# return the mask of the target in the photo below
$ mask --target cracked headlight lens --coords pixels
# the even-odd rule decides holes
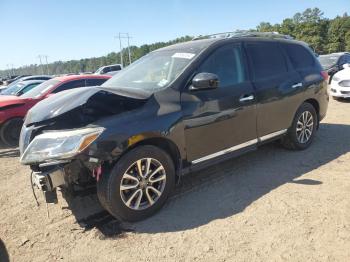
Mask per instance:
[[[22,164],[27,164],[40,163],[45,162],[49,160],[59,160],[68,159],[76,155],[81,152],[88,147],[91,143],[95,141],[104,130],[104,128],[99,127],[97,128],[88,128],[64,131],[49,131],[39,135],[34,138],[25,151],[22,156],[20,160]]]

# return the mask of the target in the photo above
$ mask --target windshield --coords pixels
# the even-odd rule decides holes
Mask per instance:
[[[194,52],[190,53],[173,50],[164,50],[150,53],[151,54],[146,55],[129,66],[122,70],[112,78],[104,83],[102,86],[110,88],[133,89],[141,89],[145,91],[153,93],[167,87],[180,75],[187,65],[189,65],[196,55]]]
[[[59,80],[52,79],[47,81],[46,81],[39,85],[35,87],[26,93],[21,96],[21,97],[28,98],[38,98],[45,94],[45,93],[60,82]]]
[[[101,72],[104,68],[105,67],[102,67],[98,68],[95,72],[95,74],[100,74]]]
[[[25,84],[20,82],[13,85],[12,85],[1,92],[1,95],[16,95],[16,93],[22,89],[25,85]]]
[[[328,69],[330,68],[338,62],[336,61],[340,58],[339,57],[338,55],[324,55],[319,57],[319,60],[321,64],[324,69]]]

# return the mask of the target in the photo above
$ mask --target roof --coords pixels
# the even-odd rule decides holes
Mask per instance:
[[[189,50],[194,49],[195,51],[199,51],[209,46],[213,43],[218,41],[220,39],[200,39],[202,40],[190,41],[175,44],[165,47],[155,50],[157,51],[180,50],[178,51],[185,50]]]
[[[27,85],[30,84],[37,83],[41,83],[46,81],[48,80],[25,80],[17,82],[19,83],[23,83]]]
[[[226,33],[221,33],[210,35],[204,36],[200,36],[195,38],[191,41],[180,43],[161,48],[155,51],[172,50],[177,50],[181,51],[190,50],[199,51],[208,47],[212,44],[219,41],[223,41],[234,40],[239,41],[243,40],[254,41],[258,40],[267,41],[280,41],[294,43],[305,44],[304,42],[295,40],[291,37],[287,35],[283,35],[275,32],[266,32],[262,33],[258,32],[246,32],[248,33],[242,32],[237,33],[235,32],[224,32]]]
[[[70,75],[66,76],[56,77],[54,79],[59,81],[62,82],[70,81],[74,80],[87,79],[108,79],[112,77],[109,75],[97,75],[87,74],[85,75]]]

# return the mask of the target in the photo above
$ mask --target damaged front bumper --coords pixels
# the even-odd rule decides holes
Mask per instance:
[[[64,169],[56,166],[57,167],[55,167],[48,171],[33,172],[32,175],[32,185],[35,186],[42,191],[44,196],[47,203],[57,203],[57,190],[56,192],[57,187],[66,185]]]

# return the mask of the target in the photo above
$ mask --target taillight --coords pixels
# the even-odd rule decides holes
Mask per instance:
[[[325,80],[327,81],[329,77],[328,73],[326,72],[328,71],[321,71],[321,75],[324,79]]]

